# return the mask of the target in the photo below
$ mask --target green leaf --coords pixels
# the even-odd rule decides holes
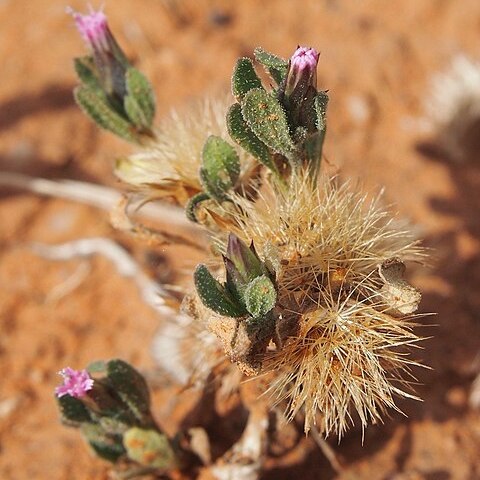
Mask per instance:
[[[257,75],[253,66],[251,59],[245,57],[238,59],[232,77],[232,92],[235,97],[239,99],[243,98],[246,93],[255,88],[263,88],[260,78]]]
[[[118,435],[123,434],[132,425],[126,422],[121,419],[103,416],[98,418],[98,423],[107,434]]]
[[[326,113],[328,102],[328,95],[324,92],[318,92],[318,93],[315,99],[316,125],[316,132],[308,136],[304,144],[304,148],[308,159],[311,172],[310,174],[312,178],[316,178],[319,170],[326,131]]]
[[[289,127],[285,111],[280,103],[273,97],[263,90],[257,89],[253,89],[246,94],[242,103],[242,114],[249,127],[260,140],[275,151],[289,158],[292,154],[295,148],[289,133]]]
[[[160,433],[154,430],[147,430],[135,427],[130,429],[124,434],[123,441],[128,457],[141,465],[163,469],[170,469],[176,467],[176,456],[172,447],[166,435]]]
[[[227,125],[229,134],[234,141],[259,161],[271,170],[276,172],[276,167],[270,154],[269,148],[254,134],[243,117],[241,104],[235,103],[230,108],[227,114]]]
[[[120,137],[132,143],[140,143],[138,136],[135,133],[132,125],[111,106],[103,92],[95,90],[93,88],[82,85],[78,87],[74,90],[74,96],[77,103],[88,116],[100,127],[110,131]]]
[[[223,316],[234,317],[241,317],[246,313],[240,305],[237,305],[226,291],[224,287],[214,278],[205,265],[198,265],[194,273],[194,281],[197,292],[203,304],[208,308]]]
[[[78,399],[69,395],[65,395],[61,397],[57,397],[57,400],[63,421],[74,426],[78,426],[85,422],[91,422],[92,418],[89,411],[85,405]]]
[[[226,199],[226,193],[236,185],[240,172],[240,163],[238,155],[233,147],[220,137],[214,136],[210,136],[207,140],[204,146],[202,156],[202,166],[200,170],[200,178],[202,185],[208,194],[213,198],[220,201]]]
[[[88,87],[95,89],[101,90],[101,86],[98,77],[97,77],[95,64],[92,56],[86,56],[82,57],[74,58],[74,67],[78,77],[82,84]]]
[[[304,145],[305,152],[314,176],[318,173],[318,169],[322,158],[322,152],[323,142],[325,138],[325,130],[320,130],[317,132],[313,133],[306,138]]]
[[[317,113],[315,108],[315,104],[317,96],[317,92],[315,88],[311,86],[307,86],[306,91],[299,88],[293,91],[287,102],[288,104],[287,109],[289,113],[289,118],[293,126],[296,127],[303,126],[310,134],[316,130],[317,118]]]
[[[305,139],[304,146],[306,156],[310,164],[313,169],[312,173],[317,171],[321,160],[322,150],[323,145],[325,136],[325,130],[320,130],[310,135]]]
[[[304,143],[308,136],[308,132],[306,128],[304,126],[300,126],[298,127],[297,127],[293,135],[293,140],[296,145],[300,145]]]
[[[108,435],[99,425],[91,424],[84,424],[81,428],[82,433],[96,454],[100,457],[114,463],[122,456],[126,453],[122,443],[122,435]]]
[[[263,275],[252,280],[248,285],[244,293],[245,304],[248,311],[254,318],[263,317],[274,308],[277,299],[277,295],[275,287],[272,282],[267,276]]]
[[[147,129],[151,128],[155,113],[155,97],[151,85],[144,75],[138,70],[130,66],[126,71],[125,78],[127,91],[127,95],[124,99],[124,104],[125,110],[128,116],[136,126]]]
[[[126,113],[128,117],[137,129],[142,130],[149,129],[150,125],[148,120],[145,116],[143,111],[137,101],[133,97],[129,96],[124,96],[124,108]]]
[[[87,371],[90,373],[104,373],[106,370],[106,362],[102,360],[98,360],[98,361],[91,362],[87,367]]]
[[[127,363],[120,359],[116,359],[107,362],[107,377],[112,388],[119,396],[138,420],[142,423],[147,423],[151,420],[150,407],[150,396],[148,386],[143,376],[135,369]]]
[[[316,126],[319,131],[326,131],[326,114],[329,98],[326,92],[319,91],[317,95],[315,102],[315,107],[317,115],[317,119]]]
[[[271,76],[276,83],[280,86],[283,82],[288,72],[288,61],[278,56],[268,52],[259,47],[254,50],[254,55],[256,60],[263,65],[266,70]]]
[[[188,219],[196,223],[198,222],[195,212],[198,205],[202,202],[206,200],[210,199],[210,196],[204,192],[200,192],[190,198],[186,205],[185,210],[186,215]]]
[[[262,47],[257,47],[254,51],[254,55],[256,60],[263,65],[267,67],[273,67],[279,69],[288,69],[288,61],[276,55],[266,51]]]

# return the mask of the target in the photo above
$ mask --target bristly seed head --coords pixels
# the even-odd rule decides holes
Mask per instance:
[[[55,393],[59,398],[67,394],[73,397],[78,398],[85,396],[88,391],[92,389],[94,381],[90,376],[87,370],[75,370],[67,366],[58,373],[63,377],[64,381],[63,385],[56,387]]]
[[[412,309],[408,315],[393,315],[391,298],[384,292],[386,280],[379,275],[377,267],[392,258],[421,262],[425,254],[411,234],[382,207],[378,198],[370,200],[347,185],[322,178],[318,187],[314,187],[304,176],[292,176],[289,190],[283,193],[262,189],[254,202],[236,196],[238,211],[233,214],[232,231],[245,241],[253,241],[261,257],[269,260],[276,272],[278,304],[282,306],[282,318],[276,323],[281,347],[269,349],[263,361],[263,370],[271,375],[272,381],[268,393],[285,406],[287,418],[292,419],[298,414],[304,417],[306,433],[316,424],[325,435],[335,433],[341,436],[359,418],[362,426],[379,421],[387,407],[396,409],[395,396],[412,397],[410,383],[415,382],[409,367],[418,365],[407,353],[420,340],[413,332]]]
[[[147,199],[169,197],[183,206],[190,197],[201,190],[198,174],[201,164],[201,153],[207,136],[214,135],[227,139],[228,135],[225,117],[225,111],[232,100],[226,95],[215,99],[207,98],[200,102],[195,103],[182,110],[172,111],[158,126],[157,139],[148,148],[133,155],[118,160],[115,170],[115,175],[135,189],[141,191]],[[240,158],[241,171],[241,177],[251,169],[253,161],[251,156],[243,150],[238,148],[237,152]]]

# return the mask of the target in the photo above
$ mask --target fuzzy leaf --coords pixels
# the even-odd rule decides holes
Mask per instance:
[[[95,89],[101,90],[101,86],[97,77],[95,64],[92,56],[85,56],[83,57],[79,57],[74,59],[74,67],[77,74],[82,84],[88,87]]]
[[[107,434],[123,434],[127,429],[132,426],[124,421],[117,419],[109,417],[104,416],[98,418],[98,423]]]
[[[231,297],[226,291],[224,287],[214,278],[205,265],[198,265],[194,273],[194,281],[197,292],[203,304],[208,308],[223,316],[234,317],[238,317],[242,316],[246,313],[241,306],[236,304]]]
[[[247,123],[250,128],[260,140],[276,152],[288,157],[291,155],[295,148],[289,133],[289,128],[285,111],[279,102],[273,97],[263,90],[257,89],[253,89],[246,94],[242,103],[242,114]]]
[[[74,96],[77,103],[88,116],[99,126],[132,143],[139,143],[139,139],[135,134],[131,124],[123,117],[112,108],[103,92],[94,90],[93,88],[81,85],[74,90]]]
[[[155,98],[153,90],[149,82],[143,74],[137,69],[131,67],[126,70],[125,79],[127,91],[127,95],[124,100],[124,105],[126,113],[133,123],[139,127],[146,128],[151,128],[155,112]]]
[[[57,398],[57,400],[62,417],[62,420],[69,424],[73,426],[78,426],[85,422],[91,422],[92,418],[89,411],[85,405],[78,399],[69,395],[64,395],[64,396]]]
[[[254,51],[254,55],[256,60],[263,65],[267,67],[273,67],[279,69],[285,69],[285,72],[288,68],[288,61],[276,55],[266,51],[262,47],[257,47]]]
[[[210,196],[220,201],[226,199],[226,193],[236,185],[240,172],[240,163],[238,155],[232,146],[220,137],[214,136],[210,136],[207,140],[204,146],[202,156],[203,162],[200,171],[200,179],[203,187]]]
[[[107,377],[112,387],[138,420],[143,423],[148,422],[150,418],[150,396],[147,383],[144,378],[140,373],[127,363],[119,359],[115,359],[107,362]]]
[[[163,469],[170,469],[174,467],[176,463],[176,457],[174,452],[166,435],[160,433],[154,430],[147,430],[135,427],[130,429],[124,434],[123,441],[128,457],[141,465]]]
[[[82,433],[96,454],[100,457],[114,463],[122,456],[126,453],[122,443],[122,436],[118,435],[108,435],[99,425],[91,424],[84,424],[81,428]]]
[[[232,93],[236,98],[241,99],[245,96],[246,93],[255,88],[263,88],[260,78],[257,75],[253,66],[251,59],[247,58],[239,58],[236,64],[232,78]]]
[[[270,279],[267,276],[263,275],[256,278],[249,283],[244,292],[244,296],[246,307],[250,314],[255,318],[262,317],[272,310],[276,303],[277,295],[275,287]]]
[[[190,198],[186,205],[185,210],[186,215],[189,220],[193,222],[197,223],[198,221],[195,214],[196,207],[202,202],[211,198],[206,192],[200,192]]]
[[[283,82],[288,72],[288,61],[278,56],[268,52],[259,47],[254,50],[254,55],[256,60],[263,65],[266,70],[271,76],[276,83],[280,86]]]
[[[235,103],[230,108],[227,114],[227,125],[229,134],[233,140],[245,150],[253,156],[260,162],[270,169],[276,172],[276,169],[269,151],[269,149],[252,131],[243,117],[241,104]]]
[[[311,169],[311,174],[315,176],[318,172],[319,167],[321,160],[322,151],[325,135],[325,130],[319,130],[312,134],[311,134],[305,139],[304,146],[305,153]]]
[[[306,128],[302,126],[300,126],[296,128],[296,129],[293,136],[293,140],[296,145],[303,144],[307,138],[308,136],[308,132]]]
[[[90,373],[104,373],[106,370],[106,362],[102,360],[98,360],[98,361],[91,362],[87,367],[87,371]]]
[[[288,105],[287,109],[289,113],[289,117],[292,124],[296,127],[300,126],[305,127],[310,134],[316,130],[317,120],[317,114],[315,106],[317,96],[317,92],[315,88],[310,85],[304,90],[299,88],[294,90],[288,100]]]
[[[316,126],[319,131],[326,131],[326,114],[329,98],[326,92],[318,92],[317,96],[315,100],[315,107],[317,115],[317,119]]]
[[[124,108],[126,113],[128,117],[131,121],[139,130],[146,129],[150,128],[150,123],[145,116],[143,111],[138,102],[131,96],[124,96]]]
[[[314,102],[316,117],[315,125],[317,130],[306,138],[304,143],[304,147],[311,171],[311,176],[316,177],[320,164],[326,131],[326,111],[328,103],[328,95],[324,92],[319,92],[316,97]]]
[[[94,440],[88,441],[89,444],[97,456],[112,463],[116,462],[125,454],[125,450],[119,443],[121,436],[117,442],[108,443]]]

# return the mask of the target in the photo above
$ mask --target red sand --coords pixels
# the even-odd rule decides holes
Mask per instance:
[[[226,88],[235,57],[251,53],[257,44],[287,57],[299,43],[320,49],[319,84],[330,91],[329,130],[325,152],[330,162],[342,168],[343,175],[359,177],[367,188],[386,187],[386,199],[395,203],[401,213],[419,226],[428,246],[434,248],[436,257],[432,270],[414,269],[412,279],[425,293],[421,309],[439,314],[421,321],[438,325],[421,331],[432,337],[416,355],[434,369],[417,372],[422,384],[417,389],[424,402],[400,401],[407,418],[395,413],[382,425],[368,428],[363,442],[360,430],[351,431],[336,449],[345,466],[345,473],[336,476],[319,450],[302,448],[289,455],[270,459],[264,480],[334,478],[363,480],[480,479],[480,416],[467,403],[471,382],[479,368],[480,332],[478,288],[480,277],[480,196],[480,168],[470,164],[457,165],[422,155],[417,147],[425,140],[416,133],[415,124],[433,72],[446,66],[451,56],[462,51],[479,58],[480,3],[476,0],[423,2],[408,0],[401,2],[320,0],[302,1],[199,1],[119,0],[107,2],[106,11],[119,40],[155,85],[160,114],[203,94]],[[2,333],[0,340],[0,479],[106,479],[106,464],[92,457],[76,431],[60,426],[52,392],[59,378],[55,373],[66,364],[78,368],[94,359],[120,356],[140,367],[152,366],[148,347],[159,320],[141,300],[134,285],[121,277],[105,259],[56,263],[40,259],[28,251],[28,242],[56,243],[88,236],[108,236],[132,246],[132,240],[112,230],[106,214],[88,207],[11,190],[0,194],[0,318]],[[93,127],[74,105],[70,91],[76,82],[70,60],[85,51],[61,0],[5,0],[0,3],[0,56],[2,63],[0,89],[0,169],[56,178],[72,178],[116,185],[111,169],[115,156],[130,151],[128,146]],[[59,286],[74,274],[85,277],[71,294],[55,299]],[[165,253],[175,269],[185,266],[170,248]],[[158,403],[155,408],[160,421],[168,426],[167,408]],[[134,251],[141,259],[146,246],[136,244]],[[82,11],[85,2],[71,1],[72,6]]]

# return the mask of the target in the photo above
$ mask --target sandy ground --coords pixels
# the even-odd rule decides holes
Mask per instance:
[[[342,169],[342,176],[359,178],[368,190],[386,186],[386,199],[415,224],[435,254],[431,269],[414,269],[412,279],[425,293],[421,311],[439,313],[421,322],[436,325],[418,330],[430,338],[416,355],[433,369],[417,371],[422,402],[399,401],[407,417],[394,413],[381,425],[368,428],[362,445],[362,431],[352,430],[339,446],[331,440],[346,469],[338,476],[319,451],[306,442],[303,452],[270,460],[263,480],[302,479],[334,479],[447,480],[480,478],[480,414],[469,407],[468,398],[473,378],[480,369],[480,328],[478,286],[480,279],[480,170],[477,163],[458,164],[431,154],[418,127],[431,75],[462,51],[479,59],[480,3],[476,0],[404,0],[400,2],[323,0],[208,1],[112,0],[105,2],[110,23],[124,48],[156,86],[159,116],[202,95],[227,89],[232,66],[239,55],[250,55],[258,45],[287,57],[299,43],[320,49],[319,84],[330,91],[329,130],[325,152],[330,162]],[[170,248],[159,253],[155,262],[145,260],[146,244],[133,246],[131,239],[113,231],[104,212],[66,201],[42,198],[25,192],[1,189],[0,194],[0,458],[0,479],[105,479],[106,465],[92,457],[76,432],[60,426],[52,392],[58,380],[56,372],[65,365],[80,367],[93,359],[119,356],[143,368],[151,368],[150,341],[160,320],[142,301],[135,286],[103,258],[55,263],[35,256],[28,247],[31,242],[57,243],[92,236],[107,236],[127,246],[155,274],[173,280],[194,262]],[[75,82],[71,59],[85,51],[61,0],[4,0],[0,2],[0,169],[53,178],[69,178],[119,186],[111,173],[114,158],[129,151],[128,146],[93,127],[73,103],[71,92]],[[165,408],[158,405],[157,417],[169,429]],[[83,1],[70,1],[72,7],[84,11]],[[70,292],[61,288],[72,280],[76,287]]]

